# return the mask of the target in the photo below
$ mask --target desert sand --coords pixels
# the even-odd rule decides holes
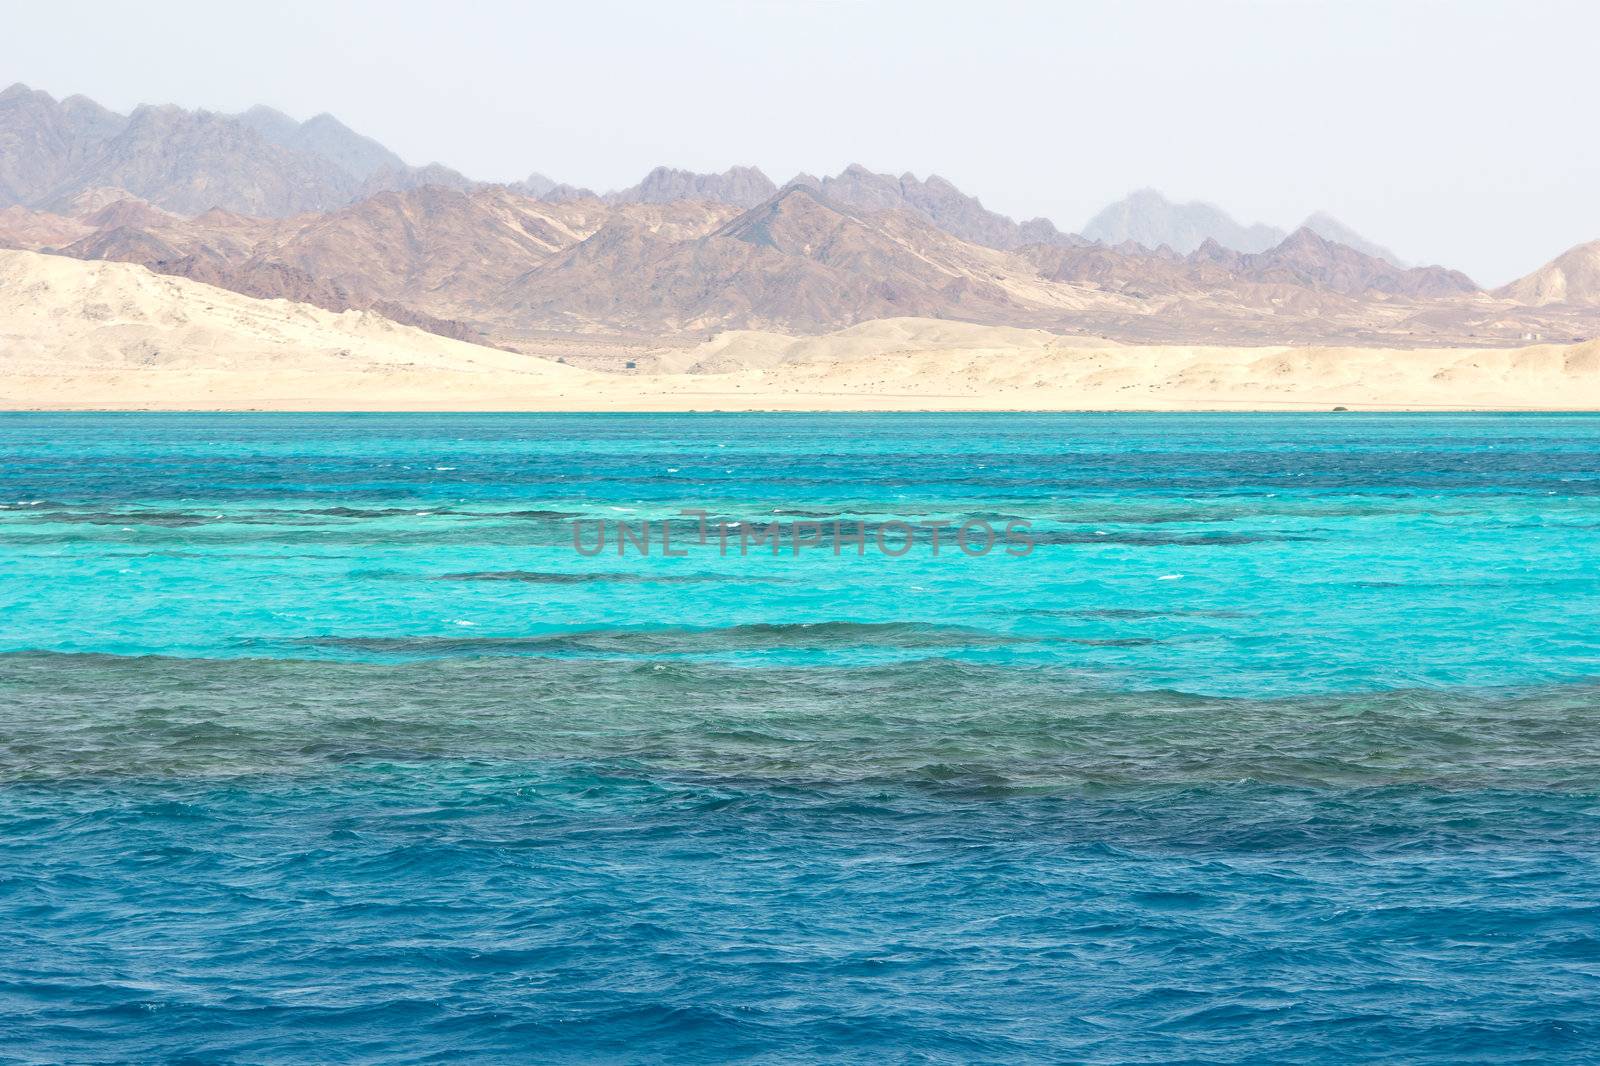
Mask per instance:
[[[813,338],[734,330],[699,344],[640,346],[639,372],[606,373],[440,337],[361,311],[337,313],[287,301],[257,299],[131,265],[0,250],[0,409],[673,411],[688,410],[1183,410],[1367,409],[1600,410],[1600,342],[1515,348],[1423,349],[1129,345],[1030,330],[923,319],[881,319]]]

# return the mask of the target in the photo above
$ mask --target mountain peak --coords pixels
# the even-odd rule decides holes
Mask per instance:
[[[379,143],[355,132],[329,112],[322,112],[304,122],[297,122],[288,115],[264,105],[257,105],[242,113],[231,117],[258,134],[272,144],[295,151],[308,153],[332,163],[356,182],[366,182],[383,173],[397,178],[394,184],[416,184],[404,161]]]
[[[286,114],[268,106],[259,104],[236,116],[239,121],[259,133],[268,140],[279,144],[291,142],[300,127],[298,122]]]
[[[1534,272],[1497,290],[1494,294],[1530,306],[1561,304],[1600,306],[1600,239],[1575,246]]]
[[[1308,228],[1325,238],[1355,249],[1367,255],[1384,260],[1398,267],[1405,267],[1409,265],[1387,248],[1370,241],[1326,212],[1312,213],[1302,224],[1302,228]]]
[[[322,112],[300,124],[301,131],[312,130],[326,130],[348,133],[354,133],[347,125],[329,112]]]
[[[1131,202],[1170,205],[1174,203],[1156,188],[1147,186],[1132,190],[1125,199]]]
[[[1286,237],[1277,245],[1275,250],[1292,250],[1303,249],[1320,253],[1328,252],[1332,243],[1308,226],[1302,225],[1296,229]]]
[[[286,123],[290,125],[299,125],[296,121],[283,112],[264,104],[255,104],[239,116],[269,121]]]
[[[587,188],[575,186],[567,183],[558,183],[539,196],[540,199],[553,203],[565,203],[579,200],[598,199],[597,193]]]
[[[1055,243],[1063,239],[1052,223],[1036,221],[1022,227],[1010,218],[985,209],[978,198],[965,193],[947,179],[932,173],[924,182],[909,171],[898,178],[891,175],[875,173],[854,162],[836,176],[818,180],[804,174],[791,180],[791,184],[808,184],[821,190],[830,201],[866,213],[895,210],[909,211],[958,239],[993,248],[1009,251],[1030,243]]]
[[[764,201],[731,220],[718,231],[716,235],[785,251],[809,247],[825,231],[830,231],[847,218],[825,200],[822,194],[804,185],[790,183]]]
[[[759,168],[751,166],[733,166],[721,173],[699,173],[660,165],[648,173],[641,182],[633,187],[610,194],[606,199],[613,203],[663,203],[675,200],[701,200],[725,203],[744,208],[754,207],[772,196],[778,188]]]
[[[1262,224],[1242,225],[1216,205],[1200,201],[1176,203],[1154,188],[1140,188],[1104,209],[1087,223],[1082,231],[1084,237],[1114,245],[1129,240],[1151,250],[1164,244],[1181,254],[1188,254],[1197,250],[1208,237],[1224,246],[1242,252],[1264,251],[1280,243],[1285,235],[1281,230]]]
[[[508,185],[511,190],[517,192],[537,198],[542,197],[557,187],[557,182],[540,172],[534,171],[522,180]]]

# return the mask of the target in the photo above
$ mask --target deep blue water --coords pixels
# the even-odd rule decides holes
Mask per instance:
[[[1600,417],[1545,415],[702,415],[662,416],[0,415],[0,1059],[23,1062],[751,1062],[1600,1061]],[[722,521],[815,523],[817,544],[720,548],[685,508]],[[953,538],[972,522],[1027,530],[1031,552],[967,555]],[[834,521],[915,528],[899,558],[837,536]],[[616,521],[654,529],[651,555],[617,554]],[[661,556],[662,522],[682,556]]]

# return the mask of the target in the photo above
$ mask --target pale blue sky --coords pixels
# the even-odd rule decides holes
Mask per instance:
[[[520,3],[284,2],[6,3],[0,6],[0,83],[23,81],[61,96],[81,92],[120,110],[151,101],[235,111],[261,101],[302,119],[325,109],[416,163],[440,160],[476,178],[507,181],[537,169],[557,179],[602,189],[629,184],[659,162],[707,171],[752,162],[781,182],[797,171],[832,172],[855,160],[882,171],[943,174],[996,209],[1018,217],[1045,215],[1069,230],[1133,187],[1155,186],[1175,198],[1211,199],[1243,220],[1287,226],[1322,208],[1405,257],[1457,266],[1487,285],[1505,281],[1600,233],[1600,158],[1594,73],[1600,6],[1574,2],[1316,2],[1312,0],[1099,3],[893,2]]]

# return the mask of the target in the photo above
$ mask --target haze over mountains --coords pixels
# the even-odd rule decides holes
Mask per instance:
[[[301,122],[262,106],[235,116],[148,105],[121,116],[79,96],[61,100],[17,85],[0,93],[0,245],[97,260],[128,261],[257,297],[283,297],[332,310],[365,309],[440,334],[515,347],[550,333],[655,337],[733,329],[821,332],[880,318],[916,316],[1162,342],[1262,343],[1509,344],[1533,339],[1572,340],[1595,334],[1600,282],[1592,252],[1576,249],[1534,275],[1490,294],[1443,266],[1412,268],[1326,215],[1313,215],[1291,233],[1236,221],[1210,204],[1174,204],[1152,190],[1139,191],[1095,216],[1081,235],[1066,233],[1046,218],[1014,222],[938,176],[888,175],[854,165],[833,176],[799,175],[780,186],[754,166],[705,175],[661,166],[630,188],[599,194],[535,173],[511,186],[475,182],[437,163],[417,168],[326,114]]]
[[[119,188],[164,209],[193,215],[215,207],[269,218],[332,209],[383,191],[433,185],[463,189],[479,184],[437,163],[415,168],[379,143],[357,133],[326,112],[301,123],[265,105],[232,115],[145,104],[124,117],[78,95],[60,100],[17,83],[0,94],[0,204],[58,209],[89,188]],[[854,164],[836,176],[797,175],[787,183],[809,186],[844,207],[871,212],[907,207],[964,240],[1006,250],[1064,237],[1050,220],[1036,219],[1020,224],[995,213],[938,176],[883,175]],[[1173,204],[1153,190],[1140,190],[1102,212],[1085,227],[1084,237],[1115,245],[1131,240],[1153,250],[1165,246],[1185,255],[1209,239],[1240,252],[1264,252],[1287,234],[1268,225],[1241,226],[1211,204]],[[613,204],[711,201],[749,209],[773,196],[780,187],[757,167],[736,166],[721,174],[700,174],[662,166],[629,188],[599,195],[535,173],[508,188],[552,203],[594,197]],[[1376,256],[1382,253],[1330,218],[1318,214],[1305,223],[1316,232]]]
[[[1191,253],[1209,241],[1242,253],[1263,252],[1281,243],[1289,235],[1279,228],[1261,223],[1242,225],[1217,206],[1202,202],[1174,203],[1154,189],[1142,189],[1109,206],[1090,220],[1081,233],[1087,238],[1115,245],[1130,240],[1148,248],[1168,247],[1181,254]],[[1305,219],[1299,227],[1373,257],[1383,259],[1396,266],[1408,265],[1391,251],[1368,240],[1325,212],[1316,212]]]
[[[384,189],[430,184],[467,185],[466,179],[443,167],[414,168],[325,114],[301,124],[263,107],[235,116],[163,106],[140,106],[124,117],[78,95],[57,102],[49,94],[14,85],[0,93],[0,203],[54,209],[89,189],[117,188],[170,211],[194,215],[214,207],[266,217],[329,210]]]

